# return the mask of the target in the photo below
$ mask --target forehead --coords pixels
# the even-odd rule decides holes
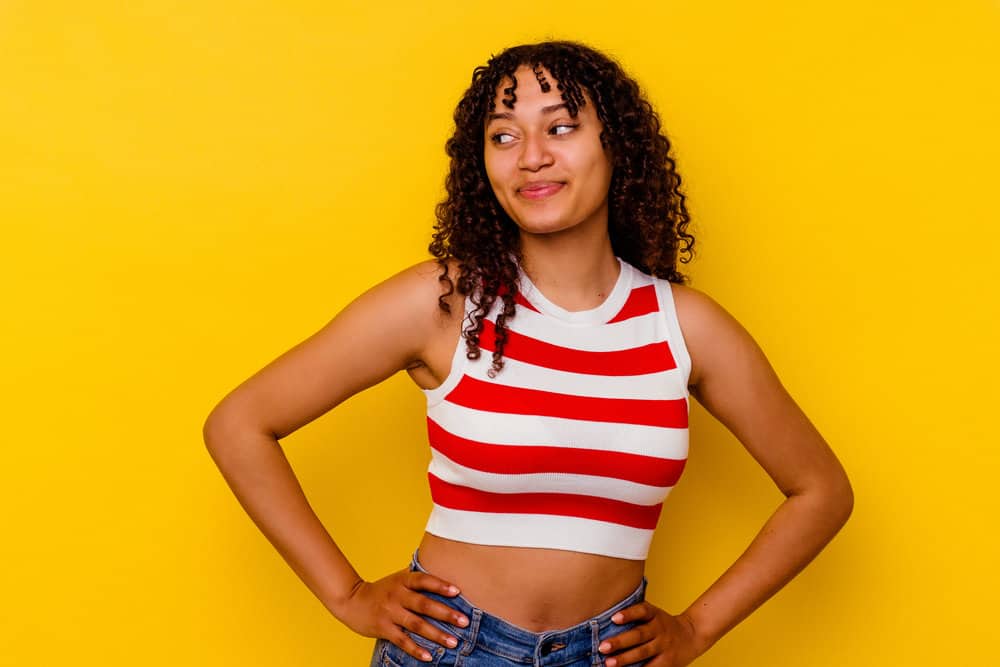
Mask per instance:
[[[528,88],[529,86],[543,93],[557,93],[557,82],[546,67],[540,64],[535,67],[522,64],[513,72],[513,78],[517,79],[518,93],[521,87]],[[502,94],[504,88],[510,86],[512,77],[507,75],[500,81],[495,92]]]
[[[512,85],[512,78],[507,76],[502,79],[495,90],[493,100],[495,112],[518,113],[529,109],[563,103],[562,95],[558,88],[558,82],[544,66],[540,65],[536,69],[526,65],[521,65],[514,73],[513,77],[517,82],[512,95],[504,91]],[[589,103],[579,109],[582,114],[590,106]],[[582,92],[586,98],[586,90]],[[513,101],[513,108],[509,105]]]

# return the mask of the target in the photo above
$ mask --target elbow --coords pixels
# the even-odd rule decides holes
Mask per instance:
[[[218,405],[208,416],[202,426],[202,436],[205,446],[211,455],[217,462],[233,455],[237,455],[249,440],[254,440],[259,436],[269,436],[277,442],[277,438],[271,431],[260,426],[259,422],[254,419],[251,412],[236,404],[223,402]]]
[[[826,504],[831,515],[837,522],[839,526],[843,526],[848,520],[853,512],[854,506],[854,493],[853,488],[846,474],[841,474],[837,480],[829,485],[825,494]]]
[[[210,451],[236,439],[244,438],[247,433],[269,435],[278,440],[277,435],[261,421],[261,411],[252,397],[245,392],[235,391],[229,393],[213,408],[204,421],[202,428],[203,441]]]
[[[842,469],[836,474],[828,477],[815,479],[813,483],[796,492],[785,493],[787,497],[797,496],[802,498],[812,506],[817,515],[824,517],[824,521],[839,530],[848,520],[853,512],[854,506],[854,493],[851,483]]]
[[[244,458],[241,450],[243,445],[246,441],[246,430],[241,421],[232,416],[217,412],[213,412],[206,420],[202,428],[202,434],[204,445],[211,459],[218,468],[225,469]]]
[[[835,500],[831,501],[829,513],[832,521],[838,532],[846,524],[853,512],[854,501],[852,492],[848,491],[847,495],[839,495]]]
[[[206,446],[211,447],[211,443],[216,440],[227,422],[231,421],[222,410],[222,403],[220,403],[213,408],[204,421],[202,428],[202,436]]]
[[[218,448],[225,442],[231,439],[230,434],[241,429],[242,420],[230,412],[222,411],[218,405],[207,417],[202,428],[202,435],[205,446],[211,451]]]
[[[202,435],[203,441],[206,447],[211,448],[211,444],[214,439],[217,432],[217,427],[212,415],[211,413],[204,423],[202,429]]]
[[[205,421],[202,428],[202,438],[206,447],[210,452],[223,439],[221,435],[223,428],[221,421],[213,412]]]
[[[853,512],[854,504],[854,494],[853,489],[849,481],[846,481],[846,486],[843,498],[844,498],[844,514],[843,521],[846,522]]]

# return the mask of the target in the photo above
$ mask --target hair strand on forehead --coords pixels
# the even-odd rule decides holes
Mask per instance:
[[[542,92],[546,93],[550,91],[551,87],[544,74],[544,70],[542,68],[541,63],[535,63],[532,68],[539,85]]]

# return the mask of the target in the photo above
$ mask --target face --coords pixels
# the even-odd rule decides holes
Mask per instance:
[[[567,111],[553,77],[545,70],[545,78],[550,84],[549,92],[542,92],[533,70],[523,65],[515,74],[517,80],[515,109],[511,110],[502,104],[502,88],[509,86],[509,80],[502,82],[495,98],[495,110],[486,118],[484,158],[487,175],[499,203],[524,234],[551,234],[584,227],[607,228],[608,205],[607,200],[612,172],[610,153],[601,145],[600,138],[602,127],[589,96],[574,119]]]

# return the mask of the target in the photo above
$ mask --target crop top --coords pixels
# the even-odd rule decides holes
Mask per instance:
[[[439,387],[425,391],[431,459],[428,468],[432,507],[425,531],[445,538],[478,544],[562,549],[644,561],[664,502],[683,471],[688,451],[688,382],[691,364],[677,318],[670,282],[646,274],[619,258],[620,272],[614,288],[600,306],[586,311],[567,311],[549,301],[521,271],[515,316],[509,318],[503,368],[491,379],[487,374],[492,362],[495,318],[503,303],[497,298],[480,335],[480,359],[467,360],[465,339],[460,335],[449,375]],[[466,316],[472,311],[471,297],[465,297]]]

